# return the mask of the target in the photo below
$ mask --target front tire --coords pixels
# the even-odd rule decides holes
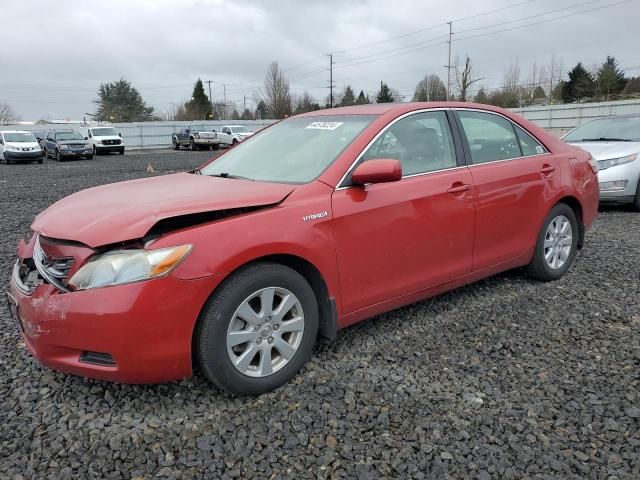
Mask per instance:
[[[174,138],[173,141],[173,148],[174,150],[178,150],[180,149],[180,145],[176,138]]]
[[[220,144],[218,143],[214,143],[213,146],[213,150],[219,150],[220,146]]]
[[[56,149],[55,156],[56,161],[60,162],[62,161],[62,157],[59,150]]]
[[[190,139],[189,146],[191,151],[195,151],[197,148],[197,147],[193,139]]]
[[[307,281],[297,272],[283,265],[271,263],[258,263],[239,270],[227,279],[208,301],[200,317],[194,339],[194,345],[199,366],[208,379],[229,393],[254,395],[272,390],[287,382],[301,369],[311,354],[318,330],[318,305],[313,291]]]
[[[574,262],[577,250],[579,233],[579,229],[575,213],[567,204],[559,203],[553,207],[547,216],[539,233],[532,262],[526,267],[526,274],[541,281],[554,281],[564,276]]]

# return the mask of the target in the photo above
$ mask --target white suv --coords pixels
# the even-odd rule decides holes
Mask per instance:
[[[31,162],[36,161],[41,164],[43,163],[44,153],[35,136],[30,131],[0,131],[0,159],[6,164],[18,161],[24,161]]]
[[[80,127],[79,130],[85,138],[92,146],[94,154],[105,152],[117,152],[121,155],[124,155],[125,147],[124,141],[119,133],[113,127],[99,126],[94,127]]]

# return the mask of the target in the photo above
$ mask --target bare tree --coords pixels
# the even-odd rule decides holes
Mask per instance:
[[[11,106],[5,103],[0,103],[0,125],[9,125],[19,120],[19,118]]]
[[[548,93],[550,104],[555,100],[560,100],[554,96],[558,89],[556,88],[560,83],[562,81],[564,68],[562,59],[553,54],[550,60],[548,71],[546,73],[546,80],[543,86]]]
[[[508,66],[504,73],[503,90],[502,92],[503,96],[503,107],[510,108],[520,106],[521,102],[520,69],[518,58]]]
[[[294,113],[296,114],[308,112],[316,110],[320,108],[320,107],[312,96],[305,90],[302,95],[296,97],[294,102]]]
[[[289,82],[280,69],[277,62],[272,62],[269,66],[266,73],[264,84],[263,99],[274,119],[280,119],[291,114],[292,106],[292,101]]]
[[[413,99],[413,101],[442,101],[446,100],[446,87],[438,75],[429,74],[419,81],[415,88]]]
[[[473,84],[483,79],[481,78],[472,79],[472,70],[470,57],[465,54],[465,63],[462,69],[459,66],[459,62],[457,57],[454,66],[456,83],[459,93],[459,100],[466,103],[469,87]]]

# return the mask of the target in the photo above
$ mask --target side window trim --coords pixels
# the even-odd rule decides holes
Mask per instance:
[[[523,158],[529,158],[544,155],[549,155],[550,151],[543,142],[542,142],[534,135],[523,127],[516,124],[509,118],[497,112],[473,108],[464,108],[459,107],[451,109],[451,110],[455,120],[459,135],[460,135],[464,152],[465,164],[470,167],[476,165],[481,165],[493,163],[517,160]],[[466,111],[482,113],[494,115],[504,119],[510,123],[521,153],[521,156],[507,159],[496,160],[479,164],[474,164],[472,160],[470,148],[466,134],[464,131],[459,114],[460,111]],[[545,152],[537,155],[524,155],[523,152],[521,143],[516,128],[519,127],[528,134],[538,143],[544,148]]]
[[[389,129],[397,122],[407,117],[417,114],[442,111],[445,113],[451,136],[454,148],[454,152],[456,159],[456,166],[443,169],[414,174],[403,175],[401,179],[436,173],[442,171],[465,167],[464,150],[459,150],[458,139],[459,132],[453,127],[451,117],[450,119],[451,108],[428,108],[408,112],[396,118],[382,128],[364,148],[360,152],[337,184],[335,190],[350,188],[354,185],[344,184],[350,177],[351,172],[362,162],[362,157],[379,138],[386,134]]]

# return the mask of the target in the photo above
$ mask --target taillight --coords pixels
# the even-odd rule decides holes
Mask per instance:
[[[589,164],[592,169],[594,174],[598,174],[599,169],[597,161],[594,159],[592,155],[589,155]]]

